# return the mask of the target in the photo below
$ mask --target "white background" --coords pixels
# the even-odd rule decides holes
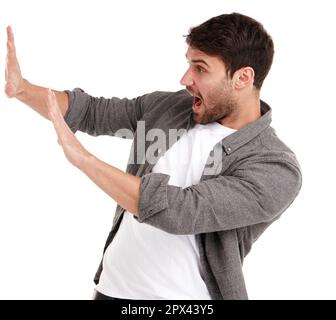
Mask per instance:
[[[27,1],[11,0],[0,3],[0,51],[1,69],[5,67],[6,45],[6,25],[13,25],[18,55],[24,77],[33,83],[59,90],[80,87],[94,96],[133,97],[156,90],[180,90],[179,81],[187,65],[184,57],[186,46],[183,37],[191,26],[198,25],[213,16],[234,11],[249,15],[262,22],[274,39],[276,52],[273,66],[262,90],[262,98],[273,107],[273,126],[279,135],[296,153],[303,169],[303,185],[300,195],[282,217],[267,230],[255,244],[244,265],[247,288],[251,299],[336,299],[335,214],[335,98],[335,47],[332,32],[336,28],[331,1],[175,1],[64,1]],[[52,125],[27,107],[16,100],[7,99],[2,91],[0,100],[0,299],[90,299],[94,288],[92,280],[101,257],[104,243],[111,226],[116,204],[79,171],[68,163],[57,143]],[[111,137],[91,137],[78,132],[78,137],[87,149],[101,159],[124,170],[131,142]],[[0,78],[0,87],[4,86],[4,78]]]

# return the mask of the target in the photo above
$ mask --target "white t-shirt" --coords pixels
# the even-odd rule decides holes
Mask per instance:
[[[100,292],[108,296],[129,299],[212,299],[200,274],[199,265],[199,255],[194,235],[177,235],[171,234],[144,223],[140,223],[134,219],[133,215],[126,210],[118,231],[105,253],[103,261],[103,269],[99,283],[96,288]],[[215,144],[235,131],[216,122],[204,125],[198,124],[183,135],[158,161],[152,171],[170,175],[169,184],[184,188],[199,183],[203,171],[209,155]]]

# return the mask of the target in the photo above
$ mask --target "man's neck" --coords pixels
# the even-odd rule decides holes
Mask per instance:
[[[261,109],[259,96],[255,99],[250,99],[247,101],[239,103],[239,107],[228,117],[218,120],[218,123],[222,124],[223,126],[238,130],[257,120],[257,119],[261,117]]]

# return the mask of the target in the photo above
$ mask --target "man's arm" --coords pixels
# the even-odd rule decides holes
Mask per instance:
[[[141,177],[138,216],[139,222],[144,222],[172,234],[192,234],[207,233],[241,228],[274,221],[293,201],[301,188],[301,173],[299,167],[284,155],[280,157],[271,153],[261,154],[256,158],[242,165],[229,175],[222,175],[202,181],[197,184],[186,188],[182,188],[168,184],[169,176],[161,173],[149,173]]]
[[[46,91],[47,93],[47,88],[38,86],[30,83],[25,79],[22,79],[22,82],[20,86],[20,90],[15,97],[22,102],[30,107],[41,115],[45,118],[49,120],[47,107],[45,102],[47,98]],[[63,118],[66,113],[69,106],[68,97],[67,93],[59,91],[54,90],[52,91],[55,93]]]
[[[48,120],[48,111],[46,103],[47,97],[47,89],[30,83],[22,77],[21,70],[17,59],[13,33],[10,25],[7,29],[7,56],[5,78],[6,78],[5,91],[6,95],[10,98],[16,98],[30,107]],[[65,115],[69,105],[67,92],[54,91],[60,109],[63,116]]]
[[[66,91],[69,97],[69,110],[65,116],[65,120],[66,122],[73,132],[80,131],[94,136],[105,135],[115,136],[118,131],[121,130],[128,131],[127,138],[132,139],[137,126],[137,122],[142,118],[144,111],[144,104],[147,104],[145,97],[149,95],[147,95],[132,99],[125,98],[121,99],[117,97],[108,98],[100,97],[94,97],[88,94],[78,87],[71,91]]]
[[[172,234],[195,234],[228,230],[270,222],[277,218],[292,202],[299,192],[301,185],[301,173],[299,167],[283,153],[279,156],[276,152],[266,152],[240,166],[230,176],[217,176],[186,188],[182,188],[168,184],[169,176],[161,173],[150,173],[140,178],[123,172],[97,159],[82,146],[65,122],[57,105],[56,97],[50,89],[48,97],[49,116],[53,123],[58,137],[58,141],[69,161],[83,172],[98,186],[116,201],[119,205],[135,215],[140,222],[144,222]]]

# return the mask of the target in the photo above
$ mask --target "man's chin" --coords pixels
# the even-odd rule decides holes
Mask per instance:
[[[218,122],[218,121],[223,119],[226,117],[221,116],[214,118],[216,117],[211,118],[202,116],[198,114],[193,113],[193,118],[194,122],[195,122],[199,124],[204,124],[202,125],[208,124],[214,122]]]
[[[204,125],[209,123],[213,121],[207,121],[207,119],[205,119],[199,115],[193,114],[193,118],[194,122],[199,123],[197,124],[202,124]]]

